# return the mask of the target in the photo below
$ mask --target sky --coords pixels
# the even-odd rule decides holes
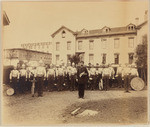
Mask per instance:
[[[4,48],[15,48],[19,47],[23,43],[29,43],[48,42],[52,41],[51,34],[53,33],[63,25],[74,31],[79,31],[84,28],[89,30],[94,29],[100,29],[105,26],[112,27],[116,27],[125,26],[131,23],[135,23],[135,18],[139,16],[139,23],[142,23],[144,20],[144,16],[145,10],[148,10],[148,0],[126,0],[126,2],[122,0],[103,0],[96,2],[2,2],[2,9],[6,12],[8,17],[10,21],[10,26],[4,26],[2,30],[2,40]]]

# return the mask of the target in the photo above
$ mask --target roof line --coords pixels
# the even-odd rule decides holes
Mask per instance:
[[[65,26],[62,25],[60,28],[51,35],[53,37],[63,28],[67,29],[68,31],[74,34],[75,34],[75,32]]]

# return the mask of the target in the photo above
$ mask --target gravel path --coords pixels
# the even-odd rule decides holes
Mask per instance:
[[[91,122],[98,123],[120,123],[124,121],[126,121],[124,123],[128,122],[130,124],[137,122],[140,120],[144,120],[141,122],[146,122],[147,116],[146,118],[147,108],[147,98],[146,100],[147,94],[147,90],[139,91],[131,91],[131,93],[126,93],[125,94],[123,90],[112,90],[108,91],[85,91],[85,99],[81,100],[82,99],[78,99],[77,91],[69,92],[71,91],[53,92],[44,92],[44,97],[34,97],[34,98],[29,94],[10,96],[3,95],[3,104],[2,119],[3,125],[48,125],[52,124],[85,123],[93,123]],[[81,121],[80,122],[80,118],[74,118],[69,116],[71,111],[73,111],[76,107],[80,107],[79,106],[92,109],[96,109],[96,108],[99,113],[97,119],[93,118],[86,118],[86,117]],[[135,113],[136,115],[137,114],[133,122],[129,121],[130,117],[134,117],[134,115]],[[125,113],[124,118],[121,118],[121,113]],[[106,121],[102,120],[107,118],[107,116],[111,116]],[[131,116],[128,117],[128,113],[132,111]],[[117,118],[116,116],[117,114],[114,114],[114,112],[118,112],[118,116]],[[85,107],[89,105],[91,107]],[[95,107],[95,105],[98,105],[98,107]],[[138,120],[135,120],[137,116]],[[116,106],[120,105],[120,107]],[[89,119],[89,121],[86,120]]]

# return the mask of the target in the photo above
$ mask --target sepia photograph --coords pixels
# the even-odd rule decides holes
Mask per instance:
[[[149,34],[149,0],[101,0],[71,1],[67,1],[1,1],[1,17],[2,21],[1,28],[1,61],[2,65],[1,74],[1,125],[6,126],[28,126],[63,125],[127,125],[149,125],[149,110],[148,106],[149,98],[148,60]]]

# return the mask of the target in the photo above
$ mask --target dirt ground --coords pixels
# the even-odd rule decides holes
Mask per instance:
[[[124,124],[147,123],[147,90],[137,91],[131,91],[130,93],[126,93],[122,90],[112,90],[108,91],[85,91],[85,99],[78,99],[78,92],[76,91],[45,92],[43,97],[31,97],[31,93],[19,95],[9,96],[3,95],[2,113],[2,124],[5,125],[43,125],[62,124],[62,125],[75,124]],[[86,116],[82,117],[78,116],[78,114],[87,109],[94,110],[98,112],[98,114],[94,116]],[[81,109],[76,116],[71,114],[71,112],[78,108],[79,106]]]

